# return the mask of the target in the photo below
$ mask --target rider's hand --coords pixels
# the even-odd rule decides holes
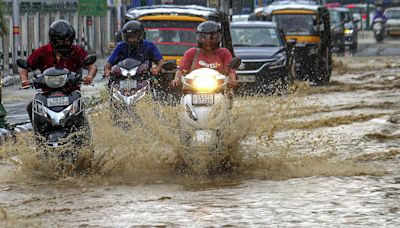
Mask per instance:
[[[160,70],[156,67],[154,67],[150,69],[151,74],[154,75],[158,75],[159,71]]]
[[[175,79],[171,81],[171,86],[173,86],[177,87],[181,85],[181,83],[180,79]]]
[[[103,77],[105,78],[108,78],[110,76],[111,72],[111,70],[106,69],[105,68],[104,73]]]
[[[233,79],[229,80],[228,85],[228,87],[233,88],[238,86],[238,82],[235,80],[231,80]]]
[[[30,84],[29,80],[23,80],[21,83],[21,88],[25,89],[28,88],[29,88]]]
[[[85,85],[91,85],[93,80],[94,79],[90,76],[86,76],[83,80]]]

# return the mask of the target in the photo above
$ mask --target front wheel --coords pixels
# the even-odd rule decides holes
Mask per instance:
[[[350,49],[353,53],[356,52],[357,52],[358,48],[358,42],[353,42],[350,47]]]

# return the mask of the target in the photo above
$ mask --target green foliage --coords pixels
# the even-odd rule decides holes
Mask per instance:
[[[7,28],[4,18],[3,9],[4,5],[3,7],[3,2],[4,1],[0,2],[0,36],[2,36],[6,34],[7,32]]]

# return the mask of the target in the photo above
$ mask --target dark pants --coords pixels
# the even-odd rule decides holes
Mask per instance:
[[[32,100],[27,106],[27,110],[30,120],[31,124],[32,122]]]

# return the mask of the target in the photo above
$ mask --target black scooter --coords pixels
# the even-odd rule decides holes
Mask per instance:
[[[52,67],[47,69],[42,73],[38,75],[34,74],[34,78],[30,85],[38,91],[33,97],[32,108],[32,125],[35,136],[37,150],[45,152],[45,156],[58,156],[60,159],[75,162],[79,156],[82,148],[91,148],[92,144],[92,133],[85,112],[83,100],[81,93],[77,88],[82,82],[82,69],[79,73],[70,72],[68,69]],[[90,55],[84,59],[82,66],[89,66],[96,61],[96,55]],[[26,69],[32,72],[28,65],[26,60],[18,59],[16,64],[21,68]]]

